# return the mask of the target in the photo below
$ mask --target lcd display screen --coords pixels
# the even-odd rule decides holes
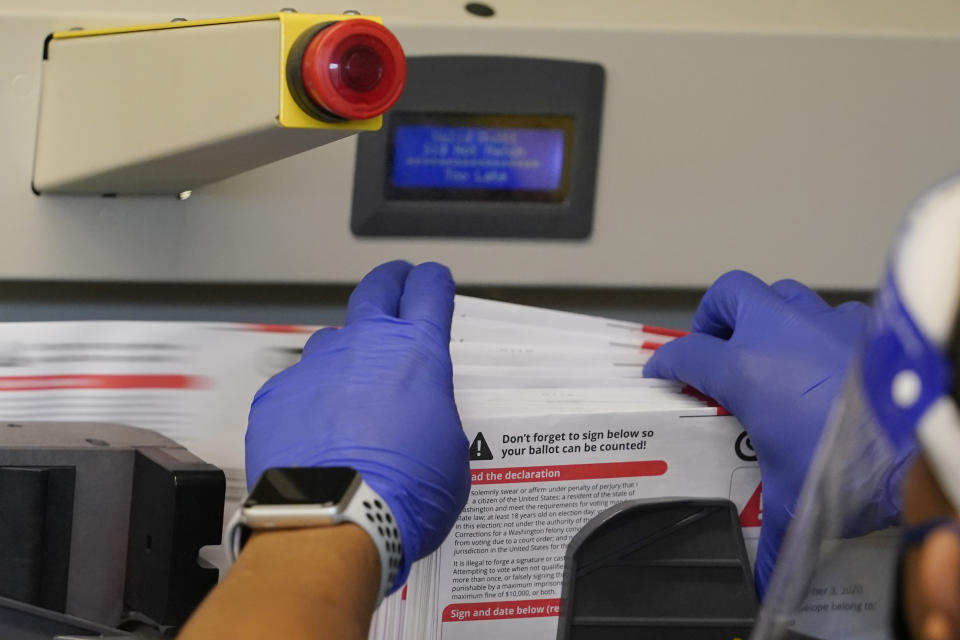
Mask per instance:
[[[259,504],[273,505],[286,504],[310,504],[335,505],[342,499],[357,475],[356,471],[350,468],[332,467],[321,470],[310,468],[280,468],[268,469],[260,478],[245,503],[246,507]]]
[[[562,200],[566,193],[573,118],[516,116],[400,116],[393,118],[391,164],[388,183],[389,196],[402,198],[492,200]]]

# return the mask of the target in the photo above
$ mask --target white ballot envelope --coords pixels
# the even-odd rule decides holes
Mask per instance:
[[[739,423],[716,403],[675,382],[642,378],[642,367],[656,348],[686,332],[636,323],[457,296],[451,343],[456,400],[470,447],[473,480],[470,500],[441,549],[414,565],[407,585],[385,600],[372,619],[370,639],[484,639],[551,640],[556,636],[564,548],[585,522],[607,507],[632,498],[723,497],[737,505],[748,551],[754,553],[762,519],[762,492],[755,455]],[[245,496],[244,435],[250,403],[256,390],[271,376],[298,361],[304,342],[317,327],[223,323],[136,322],[46,322],[42,323],[0,323],[0,417],[8,422],[39,420],[114,422],[152,429],[179,442],[201,458],[222,468],[228,480],[224,512],[230,514]],[[818,628],[843,629],[848,638],[884,638],[883,601],[890,596],[889,557],[897,539],[883,533],[846,542],[845,561],[818,578],[796,627],[815,636]],[[219,564],[223,557],[214,549],[206,558]]]

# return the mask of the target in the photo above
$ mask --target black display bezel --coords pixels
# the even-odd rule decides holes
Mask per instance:
[[[454,114],[414,113],[403,112],[392,114],[388,130],[388,146],[384,180],[384,198],[402,200],[501,202],[563,202],[570,190],[570,159],[572,155],[575,121],[572,116],[546,115],[482,114],[468,113]],[[489,189],[446,187],[397,187],[392,180],[396,151],[395,131],[397,127],[406,125],[425,126],[479,127],[511,129],[536,129],[559,130],[563,132],[563,162],[559,188],[552,190],[516,189]]]
[[[539,58],[498,56],[410,56],[408,60],[407,85],[395,108],[385,114],[381,131],[362,133],[358,139],[350,230],[358,237],[477,237],[583,239],[591,234],[598,167],[605,74],[603,67],[595,63]],[[394,188],[390,181],[393,158],[393,119],[414,115],[427,123],[463,123],[465,118],[507,118],[513,126],[523,118],[537,119],[548,118],[568,119],[573,124],[565,138],[565,181],[563,195],[523,194],[516,190],[494,193],[453,193],[454,189],[426,190],[405,193]]]
[[[323,468],[301,467],[271,468],[262,474],[245,502],[243,507],[250,507],[268,505],[305,505],[334,506],[340,503],[349,493],[358,477],[358,473],[354,469],[346,467],[329,467]],[[290,493],[292,488],[296,489],[297,496]]]

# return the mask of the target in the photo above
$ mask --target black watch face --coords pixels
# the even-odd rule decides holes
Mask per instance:
[[[354,469],[341,467],[319,468],[272,468],[264,472],[245,503],[247,507],[258,505],[301,505],[305,504],[336,505],[342,500],[358,474]]]

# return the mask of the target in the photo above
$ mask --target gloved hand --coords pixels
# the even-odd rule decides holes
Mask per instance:
[[[860,339],[866,329],[870,311],[864,304],[851,302],[832,308],[809,288],[793,280],[782,280],[770,286],[747,272],[734,271],[721,276],[706,293],[695,314],[692,334],[668,343],[656,351],[643,370],[645,376],[679,380],[714,398],[741,421],[757,454],[763,485],[763,520],[755,569],[758,592],[763,595],[833,400],[841,393],[845,374]],[[885,527],[898,517],[895,504],[872,512],[877,519],[872,528]]]
[[[377,267],[362,280],[350,297],[345,326],[341,329],[323,329],[312,335],[299,362],[266,382],[253,399],[246,436],[246,475],[250,487],[267,468],[289,466],[352,466],[391,507],[400,531],[405,558],[393,588],[404,584],[412,562],[435,550],[446,536],[468,498],[470,487],[469,448],[454,401],[449,341],[455,285],[447,268],[434,262],[415,266],[397,260]]]

